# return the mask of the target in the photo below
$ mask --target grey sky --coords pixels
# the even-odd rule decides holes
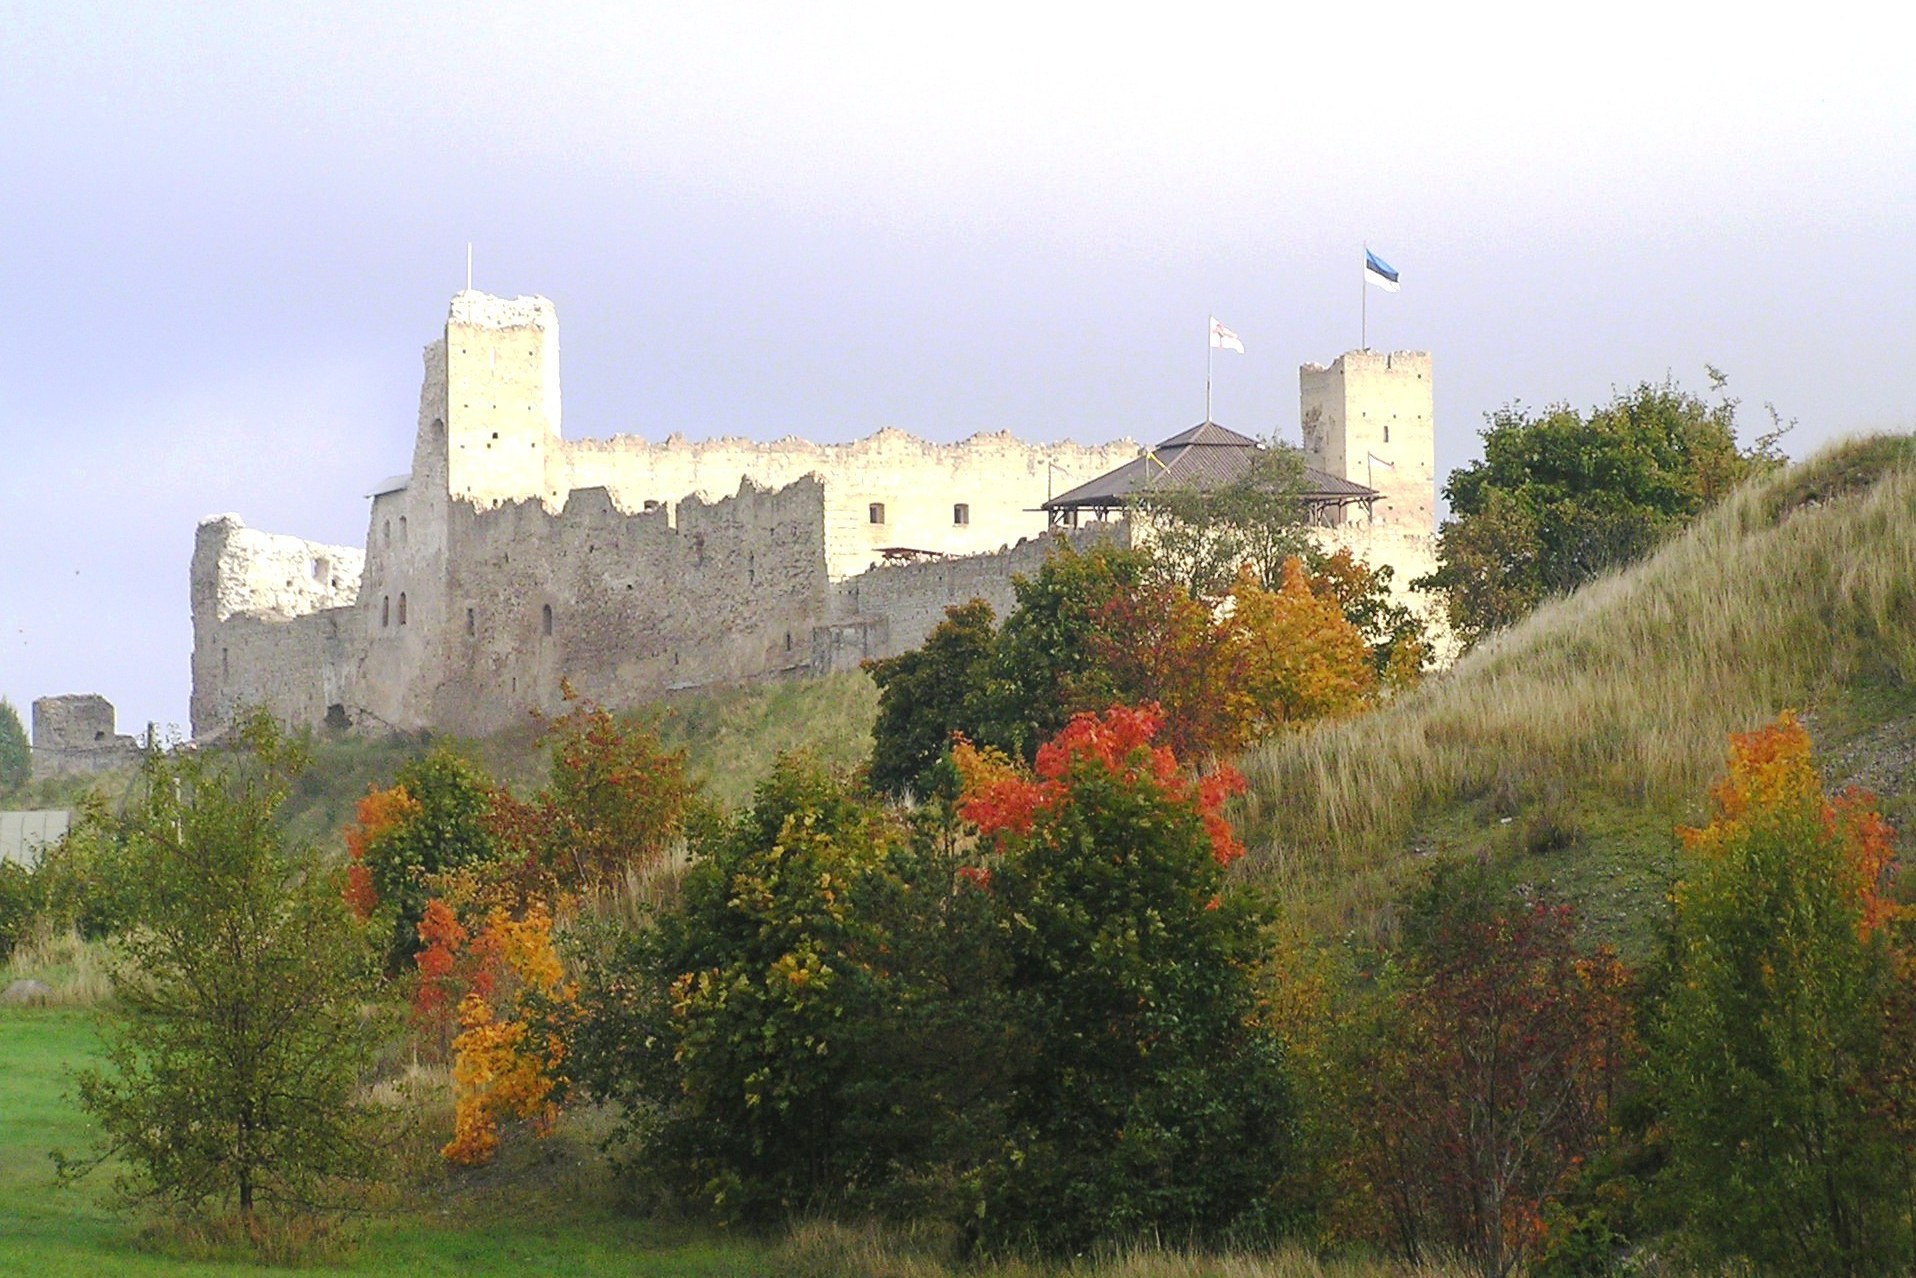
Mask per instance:
[[[1474,456],[1483,413],[1507,401],[1588,403],[1666,371],[1701,391],[1706,360],[1727,369],[1753,433],[1766,400],[1801,420],[1791,452],[1855,429],[1910,426],[1915,408],[1916,82],[1904,65],[1916,20],[1827,5],[1769,26],[1747,5],[1730,21],[1668,5],[1475,11],[1456,6],[949,7],[332,5],[165,8],[0,3],[0,692],[21,707],[45,693],[99,690],[121,707],[122,728],[185,722],[190,641],[186,574],[195,522],[227,509],[268,530],[360,545],[369,484],[407,464],[420,366],[474,240],[479,288],[550,296],[560,308],[567,435],[709,433],[846,439],[889,424],[945,440],[1000,427],[1031,437],[1162,438],[1201,417],[1205,319],[1213,311],[1245,339],[1246,356],[1220,356],[1215,416],[1235,429],[1296,435],[1296,366],[1356,346],[1362,241],[1401,269],[1403,293],[1371,295],[1371,345],[1435,352],[1441,470]]]

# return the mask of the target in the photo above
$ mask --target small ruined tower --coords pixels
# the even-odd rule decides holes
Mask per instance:
[[[1430,353],[1421,351],[1375,352],[1366,350],[1346,352],[1327,366],[1306,363],[1300,370],[1302,437],[1306,463],[1330,474],[1372,488],[1382,495],[1372,514],[1373,523],[1426,538],[1434,532],[1434,405]]]

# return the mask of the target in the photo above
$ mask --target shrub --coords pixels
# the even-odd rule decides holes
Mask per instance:
[[[678,902],[587,978],[574,1074],[597,1096],[621,1103],[635,1163],[672,1191],[729,1219],[768,1219],[835,1203],[884,1208],[923,1193],[952,1192],[959,1147],[991,1128],[992,1016],[980,1010],[995,986],[980,955],[977,893],[957,891],[952,857],[847,782],[802,756],[782,756],[748,811],[697,838]]]
[[[1368,1234],[1421,1263],[1447,1250],[1465,1257],[1480,1274],[1500,1278],[1525,1262],[1543,1239],[1551,1203],[1572,1189],[1578,1171],[1604,1148],[1612,1099],[1634,1048],[1627,971],[1609,950],[1580,954],[1570,908],[1541,899],[1516,900],[1497,890],[1486,866],[1446,864],[1428,876],[1408,904],[1404,940],[1384,984],[1383,1007],[1349,1067],[1355,1085],[1345,1097],[1357,1139],[1352,1169],[1382,1210]]]
[[[489,820],[496,787],[480,768],[442,746],[401,766],[390,788],[372,790],[358,803],[356,824],[345,832],[349,856],[347,899],[363,918],[377,911],[391,931],[385,966],[390,975],[408,970],[418,945],[418,928],[435,876],[495,858],[498,848]]]

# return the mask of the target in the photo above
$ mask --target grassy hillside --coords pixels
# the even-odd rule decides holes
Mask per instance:
[[[655,726],[668,747],[686,749],[690,769],[711,797],[729,806],[745,801],[781,750],[810,749],[835,766],[854,767],[868,760],[878,692],[863,673],[845,673],[818,680],[778,682],[678,694],[641,708],[634,713]],[[332,839],[351,818],[354,806],[371,785],[389,783],[400,764],[429,750],[437,739],[427,733],[373,738],[343,736],[314,742],[314,766],[302,777],[288,813],[295,833],[308,839]],[[547,768],[537,725],[529,719],[523,727],[482,740],[444,739],[456,750],[482,764],[490,774],[523,795],[540,785]]]
[[[1554,882],[1580,903],[1599,928],[1629,943],[1659,906],[1672,864],[1671,825],[1700,813],[1705,786],[1722,770],[1727,733],[1756,727],[1787,707],[1804,710],[1836,781],[1858,779],[1888,793],[1892,817],[1903,807],[1902,769],[1887,762],[1907,755],[1916,683],[1916,448],[1907,437],[1878,437],[1841,444],[1741,492],[1645,562],[1549,605],[1381,712],[1269,743],[1245,760],[1255,869],[1342,926],[1361,921],[1420,857],[1453,849],[1501,854],[1516,878]]]

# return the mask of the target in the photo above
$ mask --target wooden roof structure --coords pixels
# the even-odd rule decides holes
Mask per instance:
[[[1052,524],[1076,523],[1079,515],[1088,511],[1103,519],[1152,489],[1212,489],[1234,483],[1248,473],[1263,445],[1256,440],[1208,421],[1164,440],[1127,464],[1051,498],[1042,505]],[[1367,511],[1380,494],[1375,490],[1306,465],[1298,497],[1312,522],[1333,522],[1330,513],[1350,505],[1362,505]]]

